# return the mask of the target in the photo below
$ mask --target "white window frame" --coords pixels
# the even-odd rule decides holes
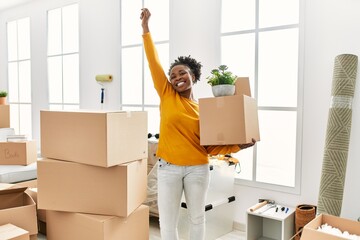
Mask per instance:
[[[255,29],[228,33],[221,33],[219,37],[250,33],[255,33],[255,42],[256,40],[255,49],[256,54],[255,57],[255,82],[254,97],[257,98],[258,91],[257,87],[258,79],[258,36],[259,32],[285,29],[298,28],[299,30],[299,48],[298,57],[299,61],[298,70],[298,86],[297,107],[263,107],[259,106],[258,110],[267,110],[296,111],[297,115],[296,137],[295,170],[295,185],[292,187],[256,181],[256,163],[257,157],[256,153],[257,149],[255,144],[253,151],[253,165],[252,180],[241,179],[235,176],[235,184],[251,187],[294,194],[300,194],[301,186],[301,164],[302,142],[303,96],[303,66],[304,56],[303,51],[304,47],[303,32],[303,24],[304,4],[302,0],[299,0],[299,24],[295,24],[276,27],[263,28],[259,28],[259,0],[256,0],[256,18]]]
[[[20,106],[23,105],[30,105],[30,116],[26,115],[26,119],[30,119],[30,126],[32,126],[32,99],[30,99],[30,102],[12,101],[11,93],[9,90],[9,94],[7,98],[8,100],[9,98],[8,104],[9,102],[10,108],[15,105],[18,107],[16,115],[18,116],[18,122],[16,127],[15,125],[15,130],[18,130],[17,134],[24,134],[31,138],[33,133],[31,132],[25,133],[22,128],[21,125],[22,113],[21,115]],[[19,59],[19,39],[18,22],[22,20],[27,19],[29,20],[29,34],[30,32],[31,24],[30,17],[25,17],[16,20],[10,21],[7,24],[14,22],[16,23],[17,39],[17,53],[16,60],[8,60],[8,65],[7,63],[8,67],[10,63],[16,63],[17,65],[17,70],[18,92],[18,96],[20,93],[19,70],[19,63],[28,61],[29,62],[30,74],[29,79],[30,77],[30,85],[31,83],[31,49],[30,49],[29,50],[29,57],[27,58]],[[7,78],[10,82],[9,77],[9,71],[8,73],[8,77]],[[12,127],[14,123],[13,121],[12,121],[11,122]],[[29,41],[29,48],[30,48],[30,43]],[[31,88],[30,90],[29,89],[31,95]],[[32,128],[29,130],[32,131]],[[10,86],[9,82],[8,86]]]
[[[61,75],[62,81],[62,98],[61,102],[51,102],[50,100],[50,96],[49,97],[49,108],[51,109],[55,107],[53,106],[57,106],[56,109],[60,108],[63,109],[79,109],[80,107],[80,87],[78,93],[78,97],[79,101],[76,103],[66,103],[64,100],[64,63],[63,65],[64,60],[64,56],[77,55],[79,60],[79,64],[78,68],[79,74],[80,72],[80,42],[78,42],[79,46],[77,51],[66,53],[64,53],[63,48],[63,31],[61,31],[61,53],[55,54],[49,54],[47,51],[47,60],[54,57],[61,57],[61,67],[62,77]],[[57,8],[49,10],[48,10],[47,15],[47,19],[48,17],[49,11],[55,10],[57,9],[61,9],[61,13],[65,7],[73,5],[77,5],[77,6],[79,10],[79,3],[73,3],[68,5],[67,5]],[[80,16],[78,13],[78,20],[79,30],[78,35],[80,35]],[[63,25],[62,12],[61,15],[61,27],[63,30]],[[80,73],[79,75],[78,82],[79,86],[80,86]],[[47,41],[49,41],[49,37],[47,34]],[[49,29],[47,29],[48,31],[48,35],[49,33]],[[48,82],[49,80],[49,75],[48,77]],[[49,96],[50,92],[49,90]]]

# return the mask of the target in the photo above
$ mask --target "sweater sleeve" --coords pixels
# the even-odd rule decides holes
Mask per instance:
[[[235,153],[241,150],[239,146],[240,145],[212,145],[210,146],[206,146],[206,151],[207,149],[208,154],[213,155],[224,154],[222,155],[233,153]]]
[[[169,84],[167,77],[160,62],[156,48],[151,36],[150,32],[146,32],[148,33],[143,34],[143,39],[144,47],[150,70],[155,88],[160,98],[163,96]]]

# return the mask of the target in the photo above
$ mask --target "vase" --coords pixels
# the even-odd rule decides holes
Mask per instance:
[[[0,105],[6,105],[6,97],[0,97]]]
[[[222,85],[218,85],[212,86],[212,91],[214,96],[216,97],[225,96],[229,96],[234,95],[235,91],[235,85],[228,84],[224,84]]]

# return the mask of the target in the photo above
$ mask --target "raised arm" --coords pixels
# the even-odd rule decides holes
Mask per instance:
[[[148,25],[149,19],[151,15],[150,11],[147,8],[143,8],[141,12],[140,18],[142,21],[141,25],[143,29],[143,34],[148,33],[149,31],[149,27]]]

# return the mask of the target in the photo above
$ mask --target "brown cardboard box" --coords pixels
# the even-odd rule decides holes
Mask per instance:
[[[0,225],[10,223],[28,231],[30,235],[38,233],[37,228],[36,207],[35,203],[31,197],[25,192],[26,188],[11,184],[0,184]]]
[[[38,206],[37,208],[37,218],[39,221],[46,222],[46,210],[42,209],[38,209]],[[26,190],[26,194],[27,192],[32,198],[37,205],[37,188],[29,188]]]
[[[37,161],[37,151],[36,142],[34,141],[25,141],[23,142],[0,142],[0,165],[29,165],[29,164]]]
[[[149,240],[149,207],[142,205],[134,211],[131,215],[126,218],[111,216],[64,212],[52,211],[47,211],[47,216],[48,220],[47,225],[47,235],[48,239],[55,240],[116,240],[120,239],[129,240]]]
[[[235,95],[231,96],[217,97],[199,99],[200,131],[200,145],[220,145],[243,144],[252,142],[252,138],[258,141],[260,140],[259,128],[258,124],[257,103],[255,99],[245,95]]]
[[[10,128],[10,105],[0,105],[0,128]]]
[[[12,224],[6,224],[0,226],[0,240],[29,240],[29,232]]]
[[[235,95],[245,95],[251,97],[251,95],[250,82],[248,77],[239,77],[236,79],[235,86]]]
[[[25,192],[30,196],[31,196],[37,206],[37,179],[34,180],[27,181],[16,183],[16,185],[18,185],[28,187],[26,191]],[[42,222],[46,222],[46,210],[38,209],[37,210],[37,216],[38,220]],[[40,227],[39,228],[40,230]]]
[[[147,158],[147,112],[143,111],[135,112],[131,112],[119,111],[115,112],[105,111],[92,111],[79,110],[75,111],[41,111],[41,151],[43,157],[82,163],[96,166],[109,167],[132,161],[139,159]]]
[[[125,217],[129,216],[131,213],[145,201],[147,193],[147,160],[143,159],[108,168],[51,159],[38,160],[38,208],[42,209],[60,211],[110,215]]]
[[[329,225],[342,231],[342,232],[347,231],[351,234],[355,234],[360,236],[360,222],[355,221],[326,214],[320,214],[314,219],[305,225],[301,236],[301,240],[344,240],[347,238],[344,238],[326,233],[321,232],[317,230],[318,227],[326,223]]]

